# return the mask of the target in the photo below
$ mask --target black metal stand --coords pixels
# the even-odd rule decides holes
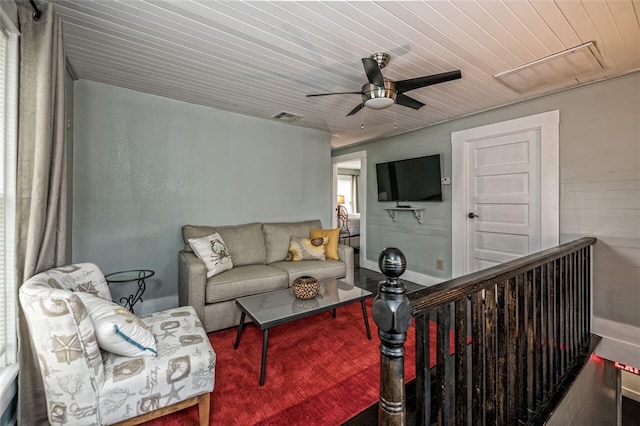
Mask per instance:
[[[154,271],[148,270],[131,270],[129,271],[123,271],[110,274],[104,277],[109,284],[114,283],[137,282],[137,288],[135,293],[128,296],[124,296],[119,299],[120,303],[131,312],[134,313],[134,306],[138,301],[143,302],[142,297],[146,289],[146,279],[147,279],[154,275]]]
[[[124,307],[129,309],[130,312],[134,313],[133,306],[139,301],[143,301],[142,296],[146,289],[146,285],[145,280],[144,278],[138,279],[137,284],[138,287],[136,292],[134,294],[127,297],[120,297],[120,303],[122,303]]]

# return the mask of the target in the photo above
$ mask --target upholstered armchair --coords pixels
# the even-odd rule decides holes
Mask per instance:
[[[138,317],[111,302],[111,296],[105,277],[95,264],[84,263],[53,269],[34,276],[21,286],[19,298],[27,320],[34,350],[37,355],[45,393],[50,424],[96,425],[120,423],[125,424],[137,424],[198,403],[201,426],[209,424],[210,393],[214,386],[216,356],[198,317],[192,307],[186,306]],[[129,355],[119,355],[110,351],[124,352]]]

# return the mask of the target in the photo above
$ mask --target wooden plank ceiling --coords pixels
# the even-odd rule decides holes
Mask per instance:
[[[64,23],[66,51],[77,78],[91,80],[268,120],[281,111],[303,116],[294,125],[329,131],[333,148],[393,135],[594,81],[610,78],[640,70],[640,0],[522,0],[514,1],[478,0],[413,2],[338,2],[298,1],[215,2],[208,0],[51,0]],[[383,72],[386,79],[400,80],[460,69],[462,79],[413,90],[407,94],[425,104],[419,111],[398,105],[377,111],[367,108],[352,117],[346,115],[362,101],[360,95],[341,95],[307,98],[305,94],[330,92],[359,91],[367,81],[361,59],[377,52],[388,52],[392,59]],[[493,75],[592,40],[604,60],[604,70],[519,94],[495,79]]]

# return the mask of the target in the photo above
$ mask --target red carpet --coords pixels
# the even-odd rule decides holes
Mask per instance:
[[[337,318],[333,319],[330,312],[324,313],[270,329],[265,386],[259,387],[259,380],[262,333],[257,327],[248,324],[245,328],[238,350],[233,350],[236,329],[231,329],[209,334],[209,338],[217,354],[216,383],[212,396],[210,423],[214,425],[339,425],[377,402],[379,387],[379,340],[370,309],[371,299],[367,299],[372,340],[367,340],[360,304],[356,303],[337,309]],[[197,408],[193,407],[145,424],[169,426],[197,424]],[[415,378],[415,334],[412,326],[407,337],[405,368],[405,378],[409,380]]]

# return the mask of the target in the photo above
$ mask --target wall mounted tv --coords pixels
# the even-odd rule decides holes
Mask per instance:
[[[441,166],[440,154],[376,164],[378,196],[378,201],[394,201],[398,202],[411,201],[442,201]]]

